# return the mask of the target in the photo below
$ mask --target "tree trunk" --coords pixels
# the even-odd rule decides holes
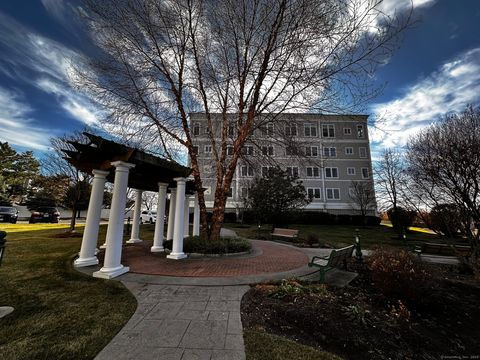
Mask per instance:
[[[75,230],[76,221],[76,217],[77,211],[75,207],[72,210],[71,222],[70,223],[69,232],[74,232]]]

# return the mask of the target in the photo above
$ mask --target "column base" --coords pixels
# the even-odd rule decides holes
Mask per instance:
[[[125,273],[129,272],[129,267],[126,267],[122,265],[118,266],[120,267],[110,268],[106,268],[104,267],[100,269],[100,270],[93,273],[93,277],[106,279],[110,279],[121,275]]]
[[[126,243],[131,244],[133,244],[143,242],[143,240],[139,239],[131,239],[127,241],[126,242]]]
[[[107,248],[107,244],[105,243],[98,248],[102,249],[106,249]]]
[[[156,253],[161,252],[165,252],[165,248],[162,246],[152,246],[151,248],[151,252]]]
[[[77,258],[74,262],[74,267],[84,267],[98,265],[99,261],[95,255],[94,257],[86,258]]]
[[[186,254],[182,252],[183,253],[170,253],[169,255],[165,256],[170,259],[178,260],[182,259],[187,258],[187,256]]]

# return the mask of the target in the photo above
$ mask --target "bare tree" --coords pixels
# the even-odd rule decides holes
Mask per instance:
[[[363,181],[352,181],[349,194],[351,202],[353,208],[359,212],[362,217],[362,222],[365,227],[366,225],[366,217],[369,212],[374,211],[376,207],[376,203],[375,192],[371,183]]]
[[[74,166],[65,160],[65,154],[62,150],[75,150],[71,142],[87,143],[88,140],[80,130],[71,134],[50,139],[51,149],[42,160],[42,167],[45,173],[51,176],[62,177],[68,179],[68,186],[63,195],[63,205],[71,209],[72,213],[69,231],[74,232],[75,230],[77,214],[79,216],[80,211],[87,208],[90,191],[91,176],[79,170]]]
[[[401,204],[402,187],[405,182],[406,175],[405,168],[405,164],[402,153],[397,150],[388,148],[384,150],[381,158],[376,164],[374,172],[375,174],[377,189],[377,193],[381,199],[382,207],[391,208],[395,211]]]
[[[398,43],[400,33],[410,22],[409,14],[403,18],[383,12],[379,0],[320,1],[312,0],[227,0],[223,1],[191,0],[84,0],[83,15],[95,41],[104,54],[78,68],[75,78],[79,88],[86,91],[109,111],[108,120],[112,127],[131,137],[147,137],[165,157],[176,158],[169,150],[172,144],[179,144],[188,151],[201,211],[202,236],[212,238],[219,237],[227,197],[241,151],[255,129],[276,121],[276,116],[285,112],[321,111],[336,112],[351,110],[376,94],[378,89],[370,87],[368,81],[378,66],[387,60]],[[215,196],[212,220],[208,223],[203,191],[202,178],[194,149],[189,113],[205,113],[216,176]],[[235,129],[234,137],[229,137],[229,125]],[[232,146],[232,153],[227,155],[227,142]],[[220,115],[214,122],[213,113]],[[218,129],[220,137],[214,136]]]
[[[443,121],[436,123],[411,139],[408,145],[407,156],[409,167],[409,174],[414,185],[422,191],[421,196],[432,204],[455,204],[459,210],[463,227],[463,232],[469,240],[474,251],[475,259],[480,256],[478,226],[480,222],[480,112],[479,108],[468,107],[465,111],[459,114],[446,115]]]

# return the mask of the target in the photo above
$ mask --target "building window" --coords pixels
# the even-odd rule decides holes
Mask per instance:
[[[212,152],[212,146],[210,145],[205,145],[204,148],[204,152],[206,156],[210,156],[210,155]]]
[[[326,191],[327,199],[332,200],[339,200],[340,198],[340,189],[336,188],[327,188]]]
[[[323,150],[323,155],[326,157],[336,157],[336,148],[334,147],[324,147]]]
[[[248,166],[241,166],[241,176],[244,177],[252,177],[254,176],[254,172],[252,167]]]
[[[321,189],[319,188],[307,188],[307,193],[309,198],[314,199],[320,199],[321,197]]]
[[[262,166],[261,169],[262,177],[266,177],[267,176],[271,173],[272,169],[272,167],[268,166]]]
[[[359,157],[362,158],[366,158],[367,156],[367,152],[365,147],[360,147],[359,150]]]
[[[274,124],[272,123],[267,123],[266,125],[261,127],[263,135],[269,136],[273,136],[274,132]]]
[[[227,146],[227,155],[233,155],[234,151],[234,150],[233,146],[229,146],[231,145]]]
[[[198,136],[200,133],[200,124],[198,123],[194,123],[193,126],[193,134],[194,136]]]
[[[305,147],[305,156],[310,157],[317,157],[318,155],[318,147],[316,146],[309,146]]]
[[[316,124],[311,124],[307,123],[309,124],[304,124],[304,136],[307,137],[316,137],[317,135],[317,129]]]
[[[322,136],[325,138],[334,138],[335,136],[335,129],[333,124],[326,124],[322,125]]]
[[[357,198],[357,196],[355,195],[357,195],[354,188],[350,187],[349,190],[349,196],[352,198]]]
[[[297,136],[297,128],[295,124],[287,124],[285,128],[285,135],[288,136]]]
[[[355,175],[356,172],[354,167],[348,167],[347,170],[347,175]]]
[[[288,176],[292,177],[296,177],[295,178],[299,176],[299,174],[298,167],[287,167],[286,169]]]
[[[234,125],[229,125],[228,128],[228,136],[230,137],[234,137],[235,135],[235,129]]]
[[[232,198],[233,196],[233,189],[231,186],[228,192],[227,191],[227,196],[228,198]]]
[[[307,177],[319,177],[319,168],[317,167],[307,167],[306,170]]]
[[[348,155],[353,155],[354,151],[353,153],[353,147],[346,147],[345,150],[345,154]]]
[[[328,178],[338,178],[338,168],[334,167],[326,167],[325,170],[325,177]]]
[[[363,138],[364,136],[364,126],[362,125],[357,125],[357,137],[359,138]]]
[[[199,147],[197,146],[193,146],[193,152],[194,154],[198,154],[199,152]]]
[[[273,146],[262,146],[262,155],[268,156],[272,156],[274,155],[274,151]]]
[[[298,148],[296,147],[291,146],[287,146],[285,150],[285,151],[286,156],[293,156],[298,155]]]
[[[247,187],[242,187],[241,190],[241,197],[244,199],[248,198],[249,194],[248,189]]]
[[[242,154],[247,155],[254,155],[254,150],[253,146],[249,145],[242,147]]]
[[[343,128],[343,131],[344,135],[351,135],[352,133],[352,129],[348,127],[344,127],[346,128]]]
[[[367,168],[362,168],[362,178],[364,179],[368,179],[370,177],[369,174],[369,169]]]

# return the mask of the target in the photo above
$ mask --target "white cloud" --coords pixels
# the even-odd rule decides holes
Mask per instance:
[[[0,87],[0,141],[7,142],[11,144],[30,149],[43,150],[47,150],[50,136],[51,136],[51,130],[39,128],[34,126],[30,114],[32,111],[31,107],[25,102],[21,95],[17,92],[10,91]]]
[[[60,106],[64,109],[74,118],[83,123],[90,125],[97,123],[100,113],[95,104],[75,90],[72,83],[73,64],[81,58],[81,54],[53,40],[37,34],[10,18],[0,13],[0,45],[6,55],[0,61],[0,71],[6,75],[16,80],[20,79],[48,93],[55,95]],[[44,3],[56,4],[60,1],[46,1]]]
[[[480,100],[480,48],[474,48],[443,65],[435,72],[406,89],[402,97],[385,103],[376,104],[372,107],[376,128],[372,128],[370,132],[372,141],[387,147],[404,146],[411,135],[415,134],[426,126],[442,117],[445,113],[462,111],[468,104],[477,104]]]

